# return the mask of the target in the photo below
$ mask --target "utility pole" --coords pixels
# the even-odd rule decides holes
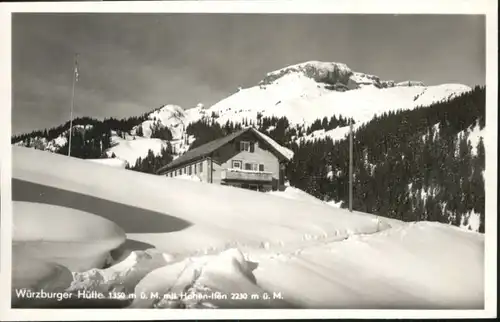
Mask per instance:
[[[350,126],[349,131],[349,211],[352,212],[352,208],[353,190],[353,127],[352,120],[350,120],[349,125]]]
[[[70,121],[69,133],[68,152],[68,156],[71,156],[71,149],[72,131],[73,115],[74,103],[75,87],[76,83],[78,80],[78,54],[75,54],[74,67],[73,76],[72,95],[71,100]]]

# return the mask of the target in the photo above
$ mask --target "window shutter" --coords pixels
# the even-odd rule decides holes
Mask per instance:
[[[253,153],[255,149],[255,147],[254,142],[250,142],[250,152],[252,152]]]

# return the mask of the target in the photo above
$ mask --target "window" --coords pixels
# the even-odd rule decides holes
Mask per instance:
[[[195,163],[193,166],[194,170],[194,174],[197,174],[197,166]]]
[[[232,163],[232,168],[234,168],[241,169],[242,163],[242,161],[237,160],[233,160]]]
[[[188,170],[188,174],[191,175],[192,175],[192,167],[193,166],[189,165]]]
[[[264,165],[263,164],[259,164],[259,171],[262,172],[264,171]]]
[[[173,173],[171,171],[170,175],[171,179],[173,177]]]
[[[184,167],[184,174],[188,173],[187,172],[187,167]]]
[[[199,163],[199,172],[202,173],[203,171],[203,163],[201,163],[203,162]]]
[[[250,142],[246,141],[240,141],[240,151],[246,151],[250,152]]]
[[[256,163],[245,163],[245,170],[258,171],[258,169],[259,165]]]

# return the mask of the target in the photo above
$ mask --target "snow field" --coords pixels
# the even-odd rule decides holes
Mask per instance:
[[[259,245],[264,242],[277,245],[284,243],[302,240],[305,235],[320,236],[342,232],[370,232],[376,230],[376,223],[370,218],[335,209],[325,204],[310,204],[246,190],[170,178],[105,167],[81,160],[75,159],[68,163],[66,157],[36,150],[14,147],[14,163],[13,177],[19,179],[92,196],[135,207],[165,214],[186,220],[192,225],[180,231],[171,231],[165,226],[165,233],[128,233],[127,237],[142,242],[152,244],[168,253],[203,252],[213,249],[224,249],[228,244]],[[87,174],[83,176],[73,176],[74,171]],[[289,220],[289,215],[293,210],[294,220]],[[191,240],[192,234],[200,237]],[[45,167],[46,163],[54,166]]]
[[[277,195],[183,180],[178,180],[119,169],[50,153],[13,146],[13,178],[108,200],[122,204],[158,212],[157,216],[173,216],[189,222],[189,226],[173,231],[166,222],[163,232],[158,232],[158,225],[151,221],[151,231],[131,232],[125,231],[127,239],[146,244],[148,249],[129,249],[129,255],[105,269],[96,267],[82,272],[73,271],[73,280],[67,291],[87,290],[132,292],[136,295],[130,307],[197,308],[273,307],[330,308],[481,309],[484,302],[484,235],[441,224],[424,222],[408,223],[335,208],[291,187]],[[50,254],[59,251],[57,247],[45,248],[42,244],[37,252]],[[253,300],[236,299],[233,294],[244,294],[258,296]],[[60,233],[60,240],[75,238],[73,234]],[[112,213],[115,222],[125,213]],[[185,294],[181,299],[171,298],[175,294]],[[52,213],[46,208],[36,208],[45,213]],[[137,222],[142,220],[138,213]]]

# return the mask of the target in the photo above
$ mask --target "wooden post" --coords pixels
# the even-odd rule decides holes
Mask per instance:
[[[210,174],[209,172],[210,178],[210,183],[213,183],[213,155],[211,154],[208,160],[209,160],[210,165],[209,169],[210,167]]]
[[[74,66],[73,73],[72,94],[71,100],[70,119],[69,135],[68,150],[68,156],[71,156],[71,150],[72,132],[73,112],[74,104],[75,84],[77,80],[77,72],[78,74],[77,68],[77,64],[78,54],[75,54]]]
[[[349,211],[352,212],[352,208],[353,190],[353,132],[353,126],[350,120],[349,139]]]

